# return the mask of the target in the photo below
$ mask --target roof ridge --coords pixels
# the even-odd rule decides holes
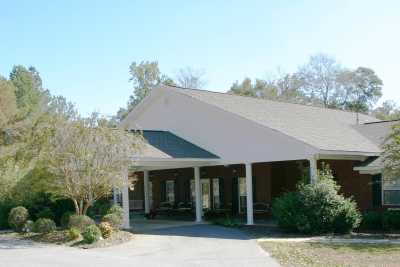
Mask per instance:
[[[189,90],[202,92],[218,94],[223,95],[227,95],[237,97],[241,97],[258,101],[264,101],[268,102],[269,101],[271,102],[284,104],[293,105],[304,107],[312,108],[320,110],[325,110],[341,112],[347,113],[356,114],[356,112],[334,108],[328,107],[324,107],[299,103],[294,103],[282,100],[275,100],[264,98],[260,98],[249,96],[239,95],[235,94],[231,94],[227,92],[221,92],[208,90],[204,89],[200,89],[183,87],[175,85],[168,85],[162,84],[167,87],[171,87],[175,88],[179,90]],[[372,118],[379,120],[379,119],[371,115],[364,113],[358,113]],[[379,121],[378,121],[374,123],[381,122]],[[369,122],[372,123],[374,122]]]

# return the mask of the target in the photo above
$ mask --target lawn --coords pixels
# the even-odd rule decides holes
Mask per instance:
[[[377,244],[333,244],[306,242],[284,242],[267,241],[263,242],[260,242],[261,247],[267,251],[284,266],[316,266],[326,267],[335,266],[399,266],[400,260],[400,245]]]

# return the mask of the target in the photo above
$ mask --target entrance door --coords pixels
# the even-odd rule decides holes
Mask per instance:
[[[246,179],[243,177],[239,177],[238,180],[238,196],[239,204],[238,202],[239,208],[239,213],[244,213],[246,210],[247,205],[246,188]]]
[[[200,182],[201,194],[201,198],[202,208],[205,209],[210,209],[211,205],[211,199],[210,184],[210,180],[208,179],[201,179]],[[190,181],[191,197],[193,205],[194,207],[196,198],[195,197],[195,182],[193,179]]]

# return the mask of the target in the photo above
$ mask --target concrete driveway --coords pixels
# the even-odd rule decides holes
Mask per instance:
[[[124,244],[112,247],[86,250],[61,246],[49,245],[40,245],[32,242],[8,240],[0,236],[0,266],[71,266],[75,267],[82,266],[106,266],[110,267],[131,266],[232,266],[279,266],[273,259],[258,246],[255,240],[250,239],[239,230],[210,225],[190,225],[154,230],[144,233],[137,234],[133,240]]]

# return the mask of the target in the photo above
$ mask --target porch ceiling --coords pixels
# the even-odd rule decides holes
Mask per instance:
[[[222,164],[220,160],[216,159],[191,158],[145,158],[135,158],[131,167],[136,171],[145,171],[169,169],[184,168],[205,166],[220,165]]]

